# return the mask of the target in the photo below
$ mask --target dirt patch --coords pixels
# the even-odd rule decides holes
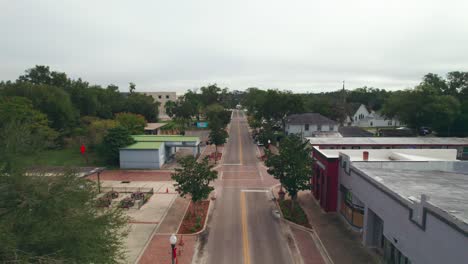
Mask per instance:
[[[202,230],[205,220],[207,216],[210,201],[200,201],[195,207],[193,202],[191,202],[185,216],[179,229],[177,234],[190,234],[195,233]]]

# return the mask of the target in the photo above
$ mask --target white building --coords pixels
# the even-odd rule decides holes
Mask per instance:
[[[285,123],[286,127],[285,128],[286,134],[295,134],[299,135],[303,137],[311,137],[334,136],[341,136],[338,131],[338,123],[321,115],[317,113],[303,113],[301,114],[295,114],[288,116]]]
[[[177,97],[176,92],[141,92],[144,94],[149,95],[153,97],[155,101],[160,102],[159,109],[158,107],[159,113],[159,119],[164,120],[166,120],[171,119],[167,115],[165,109],[165,105],[167,101],[171,101],[175,102],[177,101]]]
[[[353,116],[347,118],[348,125],[356,126],[361,127],[388,127],[401,126],[402,124],[398,119],[392,118],[388,118],[372,110],[367,109],[366,105],[361,104],[354,114]]]
[[[468,194],[468,163],[459,161],[400,161],[396,162],[388,161],[383,162],[370,160],[358,162],[352,161],[345,155],[341,153],[339,171],[339,210],[346,213],[350,210],[353,217],[357,211],[362,212],[361,221],[362,242],[365,246],[373,248],[384,256],[384,263],[426,264],[437,263],[465,263],[468,258]]]

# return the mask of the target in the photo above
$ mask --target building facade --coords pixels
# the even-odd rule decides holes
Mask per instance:
[[[312,146],[316,146],[320,149],[457,149],[457,159],[468,159],[468,138],[450,138],[428,137],[344,137],[330,138],[308,137],[309,145]]]
[[[159,113],[159,118],[162,120],[166,120],[170,119],[168,115],[166,113],[165,106],[166,102],[171,101],[175,102],[177,101],[177,97],[176,92],[141,92],[147,95],[149,95],[153,97],[155,101],[159,102],[160,104],[158,109]]]
[[[363,245],[374,249],[383,255],[384,263],[422,263],[426,264],[437,263],[464,263],[468,258],[468,203],[468,191],[468,163],[460,161],[394,162],[352,162],[344,156],[340,157],[339,175],[340,192],[339,199],[339,209],[344,217],[357,217],[352,226],[361,232]]]
[[[430,161],[428,160],[452,161],[456,160],[456,150],[452,149],[445,149],[441,150],[429,149],[374,149],[364,150],[320,149],[317,147],[312,147],[311,154],[314,161],[313,169],[314,173],[310,181],[312,194],[325,212],[336,212],[337,208],[341,208],[342,212],[350,223],[359,227],[362,226],[362,212],[358,203],[353,203],[353,200],[346,201],[349,206],[343,206],[339,207],[338,198],[339,192],[344,190],[339,188],[339,174],[338,176],[340,154],[345,155],[351,161],[362,161],[365,159],[372,161]],[[365,158],[363,154],[364,151],[367,153]]]
[[[303,113],[301,114],[294,114],[287,117],[285,124],[286,125],[285,130],[286,134],[295,134],[299,135],[303,137],[313,137],[322,135],[327,134],[333,134],[340,135],[338,131],[338,123],[321,115],[317,113]]]
[[[368,109],[365,105],[361,104],[354,114],[350,117],[347,118],[348,124],[349,125],[361,127],[390,127],[401,126],[402,124],[398,119],[392,118],[388,118],[377,112]]]

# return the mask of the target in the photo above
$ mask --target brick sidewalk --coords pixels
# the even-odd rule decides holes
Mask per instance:
[[[167,264],[171,263],[171,247],[169,241],[169,235],[155,235],[146,249],[139,262],[141,264]],[[177,235],[178,239],[177,247],[178,249],[177,264],[190,264],[192,260],[194,254],[195,246],[197,240],[197,236],[187,235]],[[182,237],[184,244],[183,246],[178,245]]]
[[[291,230],[293,234],[302,257],[304,264],[325,264],[325,262],[309,232],[305,231],[295,227],[291,226]]]
[[[343,263],[379,263],[378,257],[362,246],[360,238],[358,234],[348,229],[336,213],[323,213],[311,194],[310,191],[303,191],[298,194],[298,202],[304,210],[307,215],[309,221],[327,250],[331,258],[336,264]]]

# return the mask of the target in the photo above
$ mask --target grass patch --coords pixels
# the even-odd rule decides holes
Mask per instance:
[[[86,161],[82,155],[81,155],[79,147],[75,148],[69,148],[54,150],[48,150],[37,153],[23,157],[22,161],[26,167],[37,166],[97,166],[105,166],[105,162],[99,158],[99,156],[94,152],[87,153],[88,159],[88,164]]]
[[[307,216],[297,201],[294,205],[294,210],[291,209],[292,201],[290,200],[282,200],[284,201],[279,201],[279,204],[283,215],[285,219],[289,220],[297,224],[307,227],[307,228],[311,228]]]

